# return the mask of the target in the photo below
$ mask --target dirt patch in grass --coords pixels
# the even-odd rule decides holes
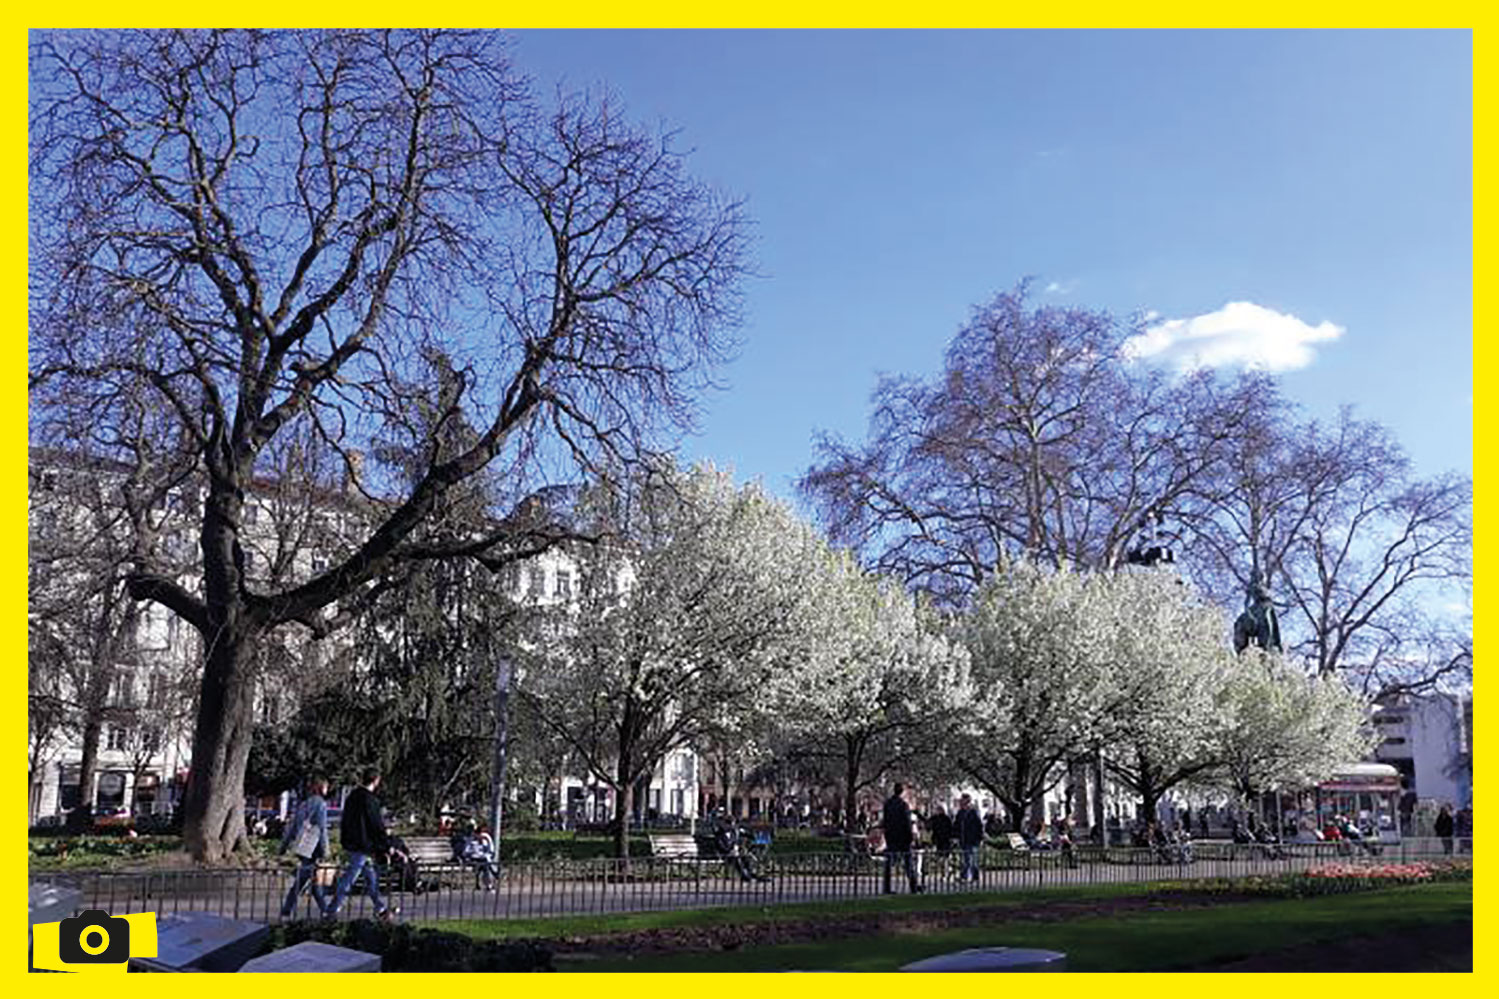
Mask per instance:
[[[967,906],[950,910],[897,913],[865,913],[729,926],[672,927],[563,938],[550,942],[556,953],[574,955],[659,955],[689,952],[734,951],[743,948],[826,941],[880,933],[925,934],[947,929],[1008,923],[1059,922],[1085,918],[1114,916],[1128,913],[1178,911],[1265,900],[1263,895],[1222,893],[1216,894],[1159,892],[1148,895],[1086,900],[1044,900],[1019,905]]]
[[[1471,921],[1402,929],[1388,933],[1350,937],[1338,940],[1303,945],[1233,960],[1217,962],[1184,970],[1214,972],[1471,972],[1473,941]]]

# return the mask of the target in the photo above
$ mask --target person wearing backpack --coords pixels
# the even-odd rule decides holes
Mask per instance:
[[[307,782],[308,796],[298,807],[291,822],[287,823],[279,852],[285,854],[289,848],[299,860],[293,883],[286,896],[281,911],[282,920],[291,918],[304,887],[310,885],[312,897],[323,917],[327,918],[330,913],[330,906],[316,877],[318,862],[326,856],[328,848],[327,809],[325,797],[328,787],[328,780],[316,775]]]

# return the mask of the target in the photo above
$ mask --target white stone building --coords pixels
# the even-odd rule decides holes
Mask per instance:
[[[201,655],[197,633],[176,615],[155,604],[144,604],[109,676],[93,779],[86,795],[78,782],[84,746],[77,726],[55,733],[34,751],[27,813],[30,823],[60,821],[64,813],[86,799],[96,811],[126,809],[137,815],[168,813],[180,799],[191,758],[191,739]],[[308,531],[317,531],[337,547],[366,503],[348,489],[313,494],[262,481],[247,496],[241,535],[249,574],[267,579],[277,565],[303,579],[328,567],[320,546],[304,544]],[[90,514],[79,501],[84,487],[97,498],[113,491],[128,470],[108,463],[84,462],[66,453],[32,449],[30,528],[33,569],[64,539],[79,534]],[[316,688],[323,665],[346,659],[353,649],[346,634],[312,642],[294,628],[281,631],[280,667],[264,674],[256,698],[256,722],[270,725],[291,717],[303,696]],[[577,594],[582,572],[575,556],[560,547],[512,567],[500,582],[515,600],[539,606],[566,603]],[[639,816],[693,818],[698,812],[698,760],[689,748],[671,752],[634,796]],[[160,502],[161,543],[183,562],[182,581],[191,584],[196,550],[188,516],[175,521],[170,512],[194,510],[197,499],[187,486],[178,486]],[[613,815],[613,796],[581,774],[564,774],[554,793],[564,814],[585,821],[600,821]],[[69,678],[80,675],[81,663],[74,662],[52,695],[78,715],[79,691]],[[75,583],[67,578],[42,579],[33,571],[33,617],[48,595]],[[74,629],[67,654],[77,659],[82,642]],[[629,586],[627,567],[615,586]]]
[[[1374,753],[1374,760],[1392,765],[1402,774],[1407,794],[1414,794],[1414,804],[1449,805],[1458,810],[1472,806],[1472,694],[1438,693],[1417,695],[1406,694],[1379,702],[1372,717],[1382,739]]]

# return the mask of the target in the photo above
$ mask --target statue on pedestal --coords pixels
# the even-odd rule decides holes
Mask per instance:
[[[1234,646],[1237,653],[1241,653],[1251,644],[1267,651],[1278,652],[1282,649],[1277,617],[1266,587],[1262,584],[1256,573],[1248,587],[1245,608],[1236,621],[1234,627]]]
[[[1174,562],[1174,554],[1169,545],[1170,536],[1165,529],[1163,512],[1157,508],[1146,511],[1139,524],[1136,547],[1126,553],[1125,563],[1150,567],[1163,563],[1169,564]]]

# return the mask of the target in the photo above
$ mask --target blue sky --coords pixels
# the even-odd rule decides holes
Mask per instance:
[[[1159,316],[1165,338],[1219,324],[1218,359],[1251,356],[1282,366],[1287,393],[1322,415],[1347,402],[1394,429],[1424,473],[1472,468],[1470,36],[1466,33],[554,32],[519,32],[513,57],[541,88],[609,86],[636,118],[676,127],[697,175],[746,200],[755,225],[757,277],[748,283],[744,351],[723,373],[731,389],[708,399],[702,434],[686,446],[786,495],[810,461],[817,428],[861,440],[877,372],[931,373],[970,308],[1031,274],[1042,299]],[[1253,303],[1214,319],[1229,302]]]

